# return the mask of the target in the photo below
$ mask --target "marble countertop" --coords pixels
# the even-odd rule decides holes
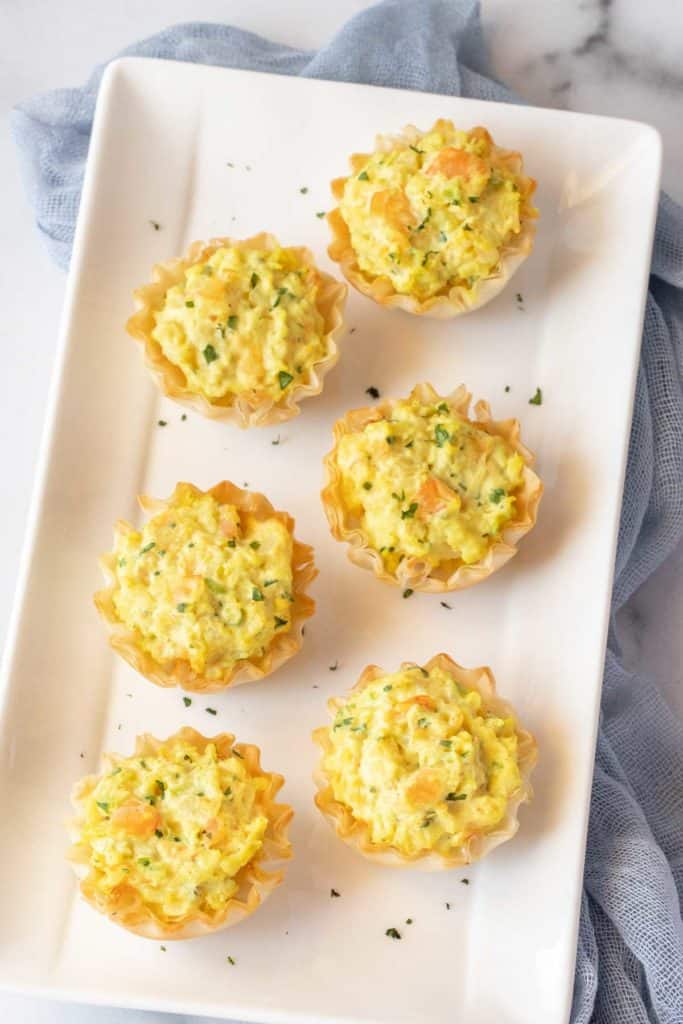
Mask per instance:
[[[683,5],[666,0],[556,0],[482,0],[483,23],[496,75],[531,103],[646,121],[658,128],[664,140],[663,188],[683,203],[683,75],[680,42],[683,37]],[[0,6],[0,33],[4,51],[0,74],[0,110],[4,115],[14,103],[41,90],[75,84],[84,79],[92,67],[131,42],[179,21],[198,20],[229,22],[295,46],[313,48],[322,44],[349,16],[369,5],[361,0],[248,0],[119,0],[113,5],[85,0],[24,0]],[[0,134],[0,192],[4,199],[1,343],[6,356],[0,383],[0,448],[4,470],[0,477],[0,504],[5,556],[0,586],[0,649],[12,601],[39,446],[64,291],[65,275],[51,264],[33,226],[31,213],[22,191],[13,146],[6,131]],[[683,548],[644,585],[619,617],[620,636],[628,663],[654,674],[672,703],[683,713]],[[152,1024],[174,1020],[164,1015],[57,1006],[48,1002],[0,996],[0,1018],[33,1024]]]

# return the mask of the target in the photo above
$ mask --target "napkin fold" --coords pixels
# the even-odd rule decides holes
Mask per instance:
[[[571,1024],[680,1024],[683,1020],[683,930],[679,902],[683,877],[683,728],[649,677],[627,671],[622,663],[614,622],[616,612],[677,546],[683,534],[683,209],[663,195],[659,207],[622,510],[591,807]],[[387,0],[351,19],[326,47],[316,53],[293,50],[229,26],[199,23],[177,25],[125,49],[122,54],[374,84],[515,103],[513,95],[490,75],[475,0]],[[104,66],[99,66],[81,88],[57,90],[26,101],[13,112],[12,125],[30,201],[53,259],[66,268],[71,251],[96,98]]]

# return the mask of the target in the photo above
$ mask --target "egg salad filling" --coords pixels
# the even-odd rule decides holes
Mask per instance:
[[[234,876],[260,851],[269,820],[261,809],[260,793],[268,786],[267,778],[250,776],[240,755],[234,749],[231,756],[220,760],[212,743],[202,752],[187,742],[162,747],[157,754],[114,759],[111,769],[100,778],[83,803],[79,843],[87,849],[92,882],[105,897],[124,887],[134,889],[145,905],[164,918],[180,918],[195,910],[211,914],[221,911],[239,888]]]
[[[152,517],[141,529],[118,534],[115,548],[116,582],[113,599],[117,617],[138,635],[140,645],[160,665],[180,659],[187,660],[194,671],[209,679],[219,679],[240,660],[263,654],[275,635],[291,630],[292,586],[292,536],[277,518],[258,519],[228,504],[220,504],[210,495],[179,487],[173,505]]]
[[[475,563],[482,559],[503,528],[515,515],[515,493],[522,483],[524,460],[505,439],[488,433],[455,413],[446,402],[427,406],[412,398],[394,403],[390,419],[379,418],[367,424],[361,431],[344,435],[337,444],[336,461],[341,474],[343,502],[349,513],[358,519],[370,546],[379,552],[388,571],[394,572],[404,558],[420,559],[433,568],[448,563]]]
[[[474,296],[478,282],[498,273],[502,250],[519,234],[527,201],[534,187],[531,180],[516,173],[506,153],[497,149],[486,129],[457,130],[450,121],[440,121],[414,144],[398,143],[389,152],[376,152],[346,180],[339,210],[347,225],[360,270],[371,276],[388,278],[395,291],[425,299],[458,285]]]
[[[434,850],[445,854],[460,847],[471,835],[492,832],[504,818],[509,800],[521,784],[517,753],[516,720],[512,717],[500,718],[483,707],[480,693],[463,687],[444,669],[434,666],[431,671],[415,666],[375,679],[341,705],[329,730],[330,746],[321,764],[337,801],[349,808],[355,820],[367,824],[370,840],[377,845],[390,845],[408,856]]]
[[[317,305],[319,278],[317,270],[303,261],[294,249],[278,248],[271,251],[221,246],[204,261],[188,267],[183,280],[168,289],[162,306],[155,314],[155,325],[152,334],[168,360],[181,369],[191,389],[212,401],[246,393],[254,400],[269,398],[277,402],[299,383],[308,382],[311,366],[325,356],[325,321]]]

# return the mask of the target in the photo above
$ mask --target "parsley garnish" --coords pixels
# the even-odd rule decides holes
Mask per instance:
[[[464,224],[463,226],[463,230],[466,231],[470,232],[473,230],[471,226],[467,224]]]
[[[215,594],[222,594],[226,593],[226,587],[214,580],[210,578],[204,578],[205,584],[210,591]]]
[[[261,590],[257,587],[253,587],[252,592],[252,600],[256,602],[260,602],[264,600],[264,596]]]
[[[452,802],[465,800],[467,798],[467,794],[462,793],[457,795],[455,792],[449,792],[446,796],[446,801]]]
[[[276,438],[272,440],[271,439],[271,444],[275,446],[279,445],[281,443],[281,439],[279,433]]]
[[[163,800],[165,794],[166,786],[163,781],[157,779],[155,782],[157,786],[158,786],[160,790],[160,794]]]
[[[406,588],[403,592],[402,597],[405,599],[409,598],[414,592],[414,590],[410,588]]]
[[[372,488],[373,484],[369,481],[365,481],[362,486],[367,491],[368,491]]]
[[[235,548],[236,546],[236,539],[232,539],[227,541],[227,547],[231,548]]]
[[[126,558],[122,557],[118,559],[118,566],[123,568],[126,564]]]
[[[184,412],[181,416],[181,421],[183,421],[183,422],[187,420],[187,414],[184,414]]]
[[[240,759],[243,759],[243,755],[235,748],[233,748],[232,753],[232,755]]]
[[[141,549],[139,553],[141,555],[146,553],[151,550],[156,546],[156,542],[150,542]]]
[[[308,193],[309,190],[308,187],[301,187],[299,190],[300,193],[304,195]]]
[[[288,624],[288,620],[282,618],[278,616],[274,617],[275,624],[275,628],[280,628]]]
[[[163,832],[159,829],[155,829],[155,836],[158,838],[162,838],[163,836]]]
[[[516,292],[516,300],[519,304],[523,304],[524,300],[522,294],[518,292],[517,294]]]
[[[427,212],[424,218],[420,224],[414,229],[416,232],[424,229],[432,215],[432,208],[428,206]]]
[[[109,803],[105,802],[96,801],[97,806],[106,814],[109,812]]]
[[[448,406],[445,402],[441,402],[437,407],[437,411],[446,414],[448,414],[450,410]]]
[[[341,894],[335,889],[331,887],[330,892],[330,897],[333,898],[339,898]]]
[[[236,329],[238,323],[238,319],[237,315],[231,315],[228,317],[227,324],[229,329],[232,330]]]
[[[440,603],[442,607],[448,610],[452,610],[452,606],[450,606],[447,602],[443,601],[440,602]]]
[[[477,197],[470,196],[468,199],[470,203],[476,203],[479,201]]]
[[[217,713],[216,709],[208,707],[206,707],[205,710],[208,713],[216,717]]]
[[[184,706],[187,707],[191,706],[192,702],[192,699],[186,696],[182,698],[183,700]]]
[[[281,390],[283,390],[293,381],[293,376],[286,371],[282,370],[278,374],[278,379]]]
[[[450,440],[450,435],[448,431],[441,425],[437,425],[435,429],[435,441],[438,447],[442,447],[446,442]]]
[[[493,504],[499,504],[501,500],[505,497],[506,491],[502,488],[495,488],[490,492],[489,497],[489,501]]]
[[[409,145],[409,148],[417,154],[422,154],[425,152],[424,151],[413,145]]]
[[[260,547],[260,542],[256,541],[252,541],[249,545],[251,549],[258,550]]]
[[[278,582],[278,580],[276,579],[269,579],[264,581],[263,585],[264,587],[268,587]]]
[[[186,611],[187,607],[187,603],[183,602],[176,605],[176,608],[178,612],[183,613]]]
[[[157,421],[159,427],[164,427],[167,425],[167,421],[161,419]]]
[[[228,955],[227,957],[227,961],[230,965],[234,966],[236,963],[235,959],[232,956]]]
[[[325,215],[325,211],[320,211],[316,213],[316,217],[320,219],[322,219]]]
[[[417,721],[418,728],[425,728],[429,725],[429,720],[426,718],[422,717]]]
[[[339,666],[338,660],[335,660],[334,664],[333,664],[329,666],[328,665],[329,671],[337,671]]]
[[[407,926],[408,925],[412,925],[413,921],[413,919],[411,918],[407,918],[405,922]]]
[[[447,739],[442,739],[444,740],[440,740],[440,744],[443,748],[447,749],[451,749],[452,745],[452,741]]]
[[[250,283],[251,288],[255,287],[259,280],[259,277],[254,271],[251,276]]]
[[[383,691],[386,692],[390,692],[393,688],[392,684],[388,684],[383,687]]]
[[[186,300],[185,303],[186,308],[194,308],[195,304],[193,300]]]
[[[375,386],[371,386],[366,389],[366,394],[367,394],[374,399],[378,399],[380,396],[380,392]]]
[[[159,231],[161,227],[160,223],[154,220],[150,220],[149,223],[153,228],[155,231]]]
[[[465,878],[464,878],[460,880],[461,882],[461,884],[468,885],[469,885],[469,879]]]
[[[507,384],[504,388],[504,390],[506,393],[510,392],[510,386],[508,385]]]
[[[143,866],[149,866],[150,862],[150,858],[138,858],[138,863]],[[164,948],[163,946],[162,949]]]
[[[404,520],[409,518],[413,518],[418,508],[418,503],[412,502],[407,509],[401,510],[401,519]]]
[[[529,404],[540,406],[542,403],[542,392],[540,387],[537,387],[535,395],[529,399]]]
[[[400,940],[402,937],[399,931],[396,928],[392,927],[386,930],[385,935],[395,940]]]
[[[207,364],[209,364],[218,359],[218,355],[215,349],[211,344],[207,344],[203,350],[203,354]]]
[[[367,172],[364,169],[358,176],[358,180],[365,181],[369,180]]]
[[[435,811],[428,811],[425,816],[419,828],[426,828],[430,826],[433,822],[436,816]]]

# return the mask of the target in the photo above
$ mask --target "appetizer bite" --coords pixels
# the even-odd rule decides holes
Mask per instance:
[[[419,314],[448,319],[481,306],[497,295],[532,249],[537,211],[530,202],[536,183],[524,174],[521,154],[498,148],[485,128],[457,129],[450,120],[439,120],[425,133],[409,125],[399,136],[378,136],[373,154],[355,154],[350,159],[352,174],[332,182],[332,192],[340,205],[327,216],[334,237],[328,251],[352,285],[378,303]]]
[[[109,585],[95,595],[95,603],[109,629],[111,646],[147,679],[163,687],[179,686],[188,691],[212,692],[268,675],[295,654],[302,646],[303,622],[314,613],[314,601],[304,592],[316,575],[312,548],[293,538],[294,521],[286,512],[276,511],[263,495],[243,490],[225,480],[205,492],[187,483],[179,483],[168,500],[139,497],[140,506],[152,515],[139,530],[123,520],[116,523],[114,548],[99,561]]]
[[[234,743],[235,736],[225,733],[208,738],[187,727],[163,741],[145,734],[137,738],[134,755],[105,754],[100,774],[85,777],[75,785],[71,799],[77,815],[69,825],[73,844],[68,855],[80,879],[80,892],[93,907],[123,927],[144,937],[167,940],[191,938],[229,927],[255,911],[284,877],[277,864],[292,856],[286,830],[294,811],[287,805],[274,803],[283,776],[263,771],[257,746]]]
[[[240,241],[223,238],[191,244],[187,256],[155,266],[152,282],[134,292],[139,311],[128,320],[127,331],[144,345],[146,360],[163,393],[209,417],[232,421],[242,427],[270,424],[289,419],[300,412],[298,401],[321,392],[325,375],[336,363],[339,356],[336,339],[342,329],[346,286],[316,268],[311,253],[305,248],[283,247],[268,233]]]
[[[468,418],[470,395],[463,385],[443,398],[428,384],[421,384],[404,400],[385,399],[376,406],[351,411],[334,425],[335,448],[325,457],[326,481],[321,497],[333,536],[349,544],[348,556],[356,565],[373,571],[381,580],[411,589],[434,592],[458,590],[483,580],[514,556],[517,541],[534,526],[543,485],[531,468],[535,457],[520,441],[517,420],[494,421],[487,402],[476,403],[474,420]]]
[[[422,667],[405,662],[398,672],[388,674],[376,666],[367,667],[347,697],[329,701],[334,723],[314,731],[313,738],[323,751],[315,781],[319,789],[314,800],[339,837],[369,859],[386,865],[419,867],[428,870],[460,866],[478,859],[514,835],[518,828],[517,809],[532,796],[529,776],[538,756],[535,740],[519,723],[512,709],[495,695],[495,682],[489,668],[465,669],[441,653]]]

